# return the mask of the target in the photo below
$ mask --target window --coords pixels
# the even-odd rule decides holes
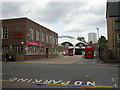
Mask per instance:
[[[41,55],[45,54],[45,48],[43,47],[41,47],[40,52]]]
[[[69,43],[65,43],[65,46],[68,47],[69,45]]]
[[[55,44],[55,39],[53,35],[52,40],[52,44]]]
[[[34,54],[38,55],[37,54],[39,55],[40,53],[40,47],[38,46],[34,46]]]
[[[33,55],[34,53],[34,46],[28,46],[28,55]]]
[[[44,42],[44,33],[42,31],[42,42]]]
[[[2,30],[2,39],[8,39],[8,28],[7,27],[3,27]]]
[[[52,43],[52,36],[50,36],[50,43]]]
[[[120,21],[115,21],[115,30],[120,31]]]
[[[46,41],[48,44],[48,35],[46,35]]]
[[[92,48],[92,46],[87,46],[87,48]]]
[[[4,51],[2,52],[9,52],[10,50],[10,46],[8,45],[9,46],[5,45],[7,46],[3,46],[2,50]]]
[[[13,47],[13,51],[18,52],[23,52],[23,46],[13,45],[15,46],[11,46]]]
[[[8,45],[4,46],[3,47],[3,52],[10,52],[8,51],[13,52],[18,52],[22,53],[23,51],[23,46],[17,45],[10,46],[12,45],[8,46],[10,45],[6,46]]]
[[[118,52],[120,52],[120,48],[118,48]]]
[[[58,43],[58,39],[56,37],[56,46]]]
[[[118,34],[118,43],[120,43],[120,34]]]
[[[52,54],[52,48],[49,48],[49,54]]]
[[[51,41],[53,45],[54,43],[54,35],[52,33],[52,38]]]
[[[30,28],[30,39],[33,40],[33,30],[34,29]]]
[[[55,44],[55,38],[53,36],[53,44]]]
[[[36,34],[36,40],[39,41],[39,31],[37,29]]]

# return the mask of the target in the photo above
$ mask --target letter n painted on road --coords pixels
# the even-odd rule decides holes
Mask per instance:
[[[91,82],[89,81],[88,80],[87,85],[91,85],[95,86],[95,82]]]

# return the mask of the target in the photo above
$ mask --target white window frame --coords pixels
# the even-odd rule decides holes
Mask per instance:
[[[48,35],[46,33],[46,41],[48,44]]]
[[[52,36],[50,34],[50,44],[52,44]]]
[[[40,38],[39,34],[39,30],[37,30],[36,33],[36,40],[39,41],[39,36]]]
[[[1,34],[2,32],[1,37],[2,39],[8,39],[8,27],[2,27],[2,28],[1,32],[2,30]],[[6,30],[6,32],[3,31]],[[4,37],[6,36],[6,38]],[[7,29],[4,29],[5,28]],[[5,35],[5,34],[6,34],[6,35]]]
[[[118,34],[118,43],[120,43],[120,34]]]
[[[34,35],[33,37],[34,34],[32,33],[34,32],[32,27],[31,29],[30,27],[30,39],[34,40],[33,39]]]
[[[0,32],[1,35],[1,39],[3,39],[3,28],[1,28],[1,34]]]
[[[42,42],[44,42],[44,32],[42,32]]]
[[[52,37],[52,44],[55,44],[55,38],[53,34]]]

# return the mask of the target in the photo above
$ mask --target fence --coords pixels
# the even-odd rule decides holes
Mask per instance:
[[[113,53],[112,51],[108,50],[108,47],[104,47],[106,48],[100,50],[100,59],[105,62],[108,63],[116,63],[120,62],[120,52]]]

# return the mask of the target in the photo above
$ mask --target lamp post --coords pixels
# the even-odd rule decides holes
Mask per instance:
[[[97,32],[98,36],[97,34],[98,38],[98,61],[99,59],[99,53],[100,55],[99,48],[99,28],[95,28],[97,29]]]

